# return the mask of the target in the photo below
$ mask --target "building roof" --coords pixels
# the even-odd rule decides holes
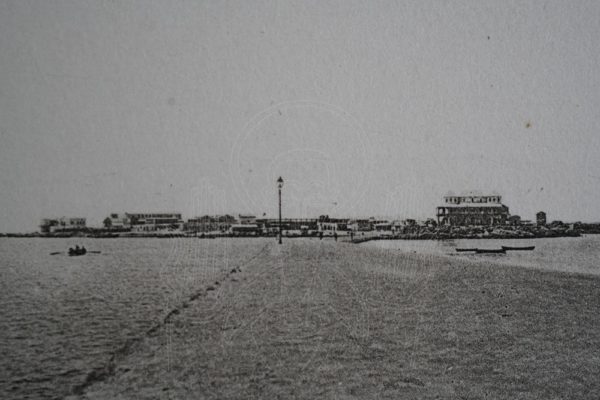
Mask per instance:
[[[472,190],[470,191],[463,191],[458,194],[459,195],[453,194],[455,193],[451,191],[447,192],[447,194],[443,197],[496,197],[500,196],[496,191],[492,191],[492,192],[488,194],[484,194],[482,191],[478,190]]]
[[[180,212],[160,211],[158,212],[145,212],[141,211],[143,212],[126,212],[123,214],[128,215],[156,215],[161,214],[159,215],[164,215],[171,214],[169,215],[178,214],[183,214]]]
[[[472,190],[470,191],[464,191],[460,193],[460,197],[470,197],[472,196],[477,197],[484,196],[484,195],[481,191],[477,190]]]
[[[459,204],[445,204],[439,207],[450,208],[491,208],[506,207],[506,206],[500,203],[463,203]]]

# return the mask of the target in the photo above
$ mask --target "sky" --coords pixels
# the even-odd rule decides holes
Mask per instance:
[[[594,1],[164,1],[1,1],[0,11],[0,232],[35,231],[41,217],[82,216],[96,226],[111,212],[180,211],[187,218],[203,214],[238,213],[277,215],[277,176],[283,178],[283,217],[344,216],[432,217],[447,191],[499,192],[512,213],[533,220],[537,211],[546,210],[549,220],[600,221],[600,39],[600,2]]]

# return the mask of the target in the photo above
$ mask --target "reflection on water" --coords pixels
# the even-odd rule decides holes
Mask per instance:
[[[0,243],[0,398],[54,398],[66,395],[74,385],[81,383],[92,369],[104,366],[112,352],[129,338],[138,337],[159,321],[172,309],[189,297],[191,293],[214,281],[231,268],[238,265],[259,251],[264,244],[261,239],[247,240],[216,239],[212,240],[182,239],[31,239],[1,238]],[[49,256],[54,251],[65,251],[76,244],[83,245],[89,250],[102,252],[78,257],[69,257],[64,254]]]
[[[372,246],[385,249],[395,249],[401,251],[452,256],[459,259],[480,260],[487,260],[506,265],[513,265],[560,271],[595,274],[600,274],[600,235],[588,235],[578,238],[511,239],[466,239],[442,241],[420,240],[411,241],[399,240],[386,240],[366,242],[361,246]],[[474,248],[497,249],[503,246],[536,246],[534,251],[509,251],[505,254],[479,254],[457,253],[455,248]]]

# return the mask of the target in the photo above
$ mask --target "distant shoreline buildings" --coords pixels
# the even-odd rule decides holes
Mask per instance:
[[[501,203],[502,197],[498,194],[483,195],[478,192],[467,192],[459,195],[449,192],[443,199],[443,205],[438,207],[436,213],[437,221],[431,218],[423,222],[412,219],[406,219],[401,221],[371,218],[334,218],[324,215],[314,218],[283,218],[281,224],[281,230],[299,232],[304,235],[310,232],[322,232],[328,235],[352,231],[356,232],[379,231],[401,232],[412,226],[493,226],[520,223],[520,216],[510,216],[508,207]],[[111,232],[126,232],[144,234],[163,232],[186,232],[196,234],[210,233],[271,234],[279,231],[279,219],[258,218],[253,215],[207,215],[191,218],[184,222],[181,212],[126,212],[124,213],[111,213],[103,222],[104,229]],[[89,230],[85,222],[85,218],[63,217],[58,219],[43,219],[39,229],[43,233],[51,233],[84,230]],[[538,222],[542,220],[538,214]]]
[[[319,234],[326,236],[360,234],[371,232],[382,235],[398,236],[418,232],[436,232],[443,236],[450,229],[460,228],[480,232],[489,232],[499,229],[516,229],[528,227],[544,228],[548,226],[564,226],[563,222],[557,221],[547,224],[545,212],[541,211],[536,214],[535,223],[522,219],[517,215],[511,215],[508,207],[502,203],[502,196],[496,193],[484,194],[477,192],[467,192],[457,195],[450,191],[443,198],[442,204],[436,208],[435,218],[430,218],[424,221],[418,221],[414,219],[394,220],[372,218],[332,218],[327,215],[322,215],[317,218],[284,218],[280,221],[274,218],[258,218],[254,215],[242,214],[235,216],[227,214],[219,215],[205,215],[191,218],[184,222],[181,212],[135,212],[111,213],[104,219],[102,228],[87,227],[85,218],[77,217],[45,218],[40,222],[40,232],[44,235],[88,234],[95,237],[139,236],[148,235],[188,235],[192,236],[217,235],[248,236],[267,236],[276,235],[280,229],[287,235],[298,236],[308,236]]]

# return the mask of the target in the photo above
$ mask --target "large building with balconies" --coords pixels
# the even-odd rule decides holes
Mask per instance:
[[[478,192],[469,192],[459,195],[449,192],[444,198],[444,202],[442,206],[437,207],[437,220],[439,225],[461,226],[484,225],[505,225],[510,214],[509,213],[509,208],[501,203],[502,197],[497,194],[484,195]]]

